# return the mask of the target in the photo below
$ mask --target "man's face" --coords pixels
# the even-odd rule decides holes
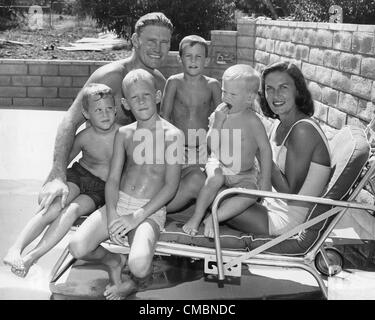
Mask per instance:
[[[150,25],[143,28],[140,35],[135,34],[133,37],[133,44],[139,59],[144,65],[146,67],[152,69],[159,68],[167,56],[170,48],[171,32],[167,27],[163,26],[154,25]]]

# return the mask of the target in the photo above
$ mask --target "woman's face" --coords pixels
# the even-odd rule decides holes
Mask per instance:
[[[265,96],[269,106],[274,113],[280,116],[281,115],[286,114],[296,108],[296,104],[295,102],[297,94],[297,90],[293,78],[286,72],[278,71],[270,73],[265,77]]]

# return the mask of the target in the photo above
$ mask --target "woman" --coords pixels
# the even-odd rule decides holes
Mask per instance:
[[[314,112],[314,104],[302,73],[296,65],[288,62],[279,62],[269,66],[263,71],[261,81],[261,104],[264,114],[276,120],[271,130],[270,139],[273,155],[273,161],[271,177],[273,191],[285,193],[313,196],[321,196],[324,192],[331,173],[331,163],[328,142],[321,128],[311,117]],[[279,235],[304,222],[311,206],[307,202],[287,201],[271,198],[265,198],[262,205],[256,204],[250,207],[243,213],[227,221],[229,225],[242,231],[257,234]]]

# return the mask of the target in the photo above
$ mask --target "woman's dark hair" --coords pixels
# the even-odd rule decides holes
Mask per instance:
[[[314,105],[310,91],[307,87],[305,79],[301,71],[295,64],[288,62],[278,62],[268,66],[263,70],[261,78],[261,83],[260,102],[261,108],[265,116],[272,118],[279,118],[279,116],[274,113],[269,106],[265,96],[265,79],[267,75],[273,72],[286,72],[294,81],[295,86],[297,91],[297,95],[295,101],[297,108],[306,115],[311,116],[314,114]]]

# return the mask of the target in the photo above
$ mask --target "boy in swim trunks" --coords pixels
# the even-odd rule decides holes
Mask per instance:
[[[252,67],[242,64],[238,64],[228,68],[224,73],[222,81],[222,97],[223,103],[219,105],[210,117],[209,129],[207,138],[210,154],[206,166],[207,179],[199,194],[194,214],[183,227],[184,232],[190,235],[195,235],[207,209],[223,186],[229,188],[233,187],[257,189],[259,180],[259,190],[271,190],[271,174],[272,156],[271,149],[264,126],[258,116],[250,108],[255,102],[260,83],[260,78],[258,74]],[[224,200],[219,208],[221,220],[226,220],[242,212],[256,201],[253,197],[241,196],[232,197]],[[204,221],[204,236],[213,237],[212,217],[208,216]],[[255,158],[257,157],[260,167],[260,173]],[[233,154],[232,159],[229,159],[229,154]],[[258,173],[260,176],[258,181]]]
[[[221,91],[219,81],[213,78],[203,75],[204,69],[209,64],[208,49],[208,45],[204,38],[196,35],[190,35],[185,37],[180,41],[178,58],[182,65],[183,71],[184,72],[170,76],[167,80],[162,102],[161,107],[161,116],[172,123],[177,127],[182,130],[185,136],[185,163],[182,169],[182,183],[195,173],[202,176],[202,183],[205,177],[199,168],[203,168],[207,161],[207,152],[206,135],[208,128],[208,117],[221,101]],[[175,206],[169,204],[168,209]]]
[[[115,137],[113,156],[109,176],[105,187],[106,207],[96,211],[83,223],[71,239],[70,250],[74,257],[85,260],[100,261],[108,267],[110,282],[103,295],[109,300],[118,300],[123,299],[135,292],[149,281],[152,275],[152,263],[155,246],[166,219],[166,203],[172,199],[178,188],[183,158],[183,137],[181,131],[158,115],[156,106],[161,98],[161,92],[156,89],[154,77],[144,69],[137,69],[129,72],[123,80],[122,87],[124,96],[123,103],[126,109],[132,112],[137,121],[129,125],[121,127]],[[127,262],[130,272],[130,276],[127,280],[122,278],[122,270],[126,263],[126,257],[107,250],[99,244],[109,238],[117,244],[123,245],[127,235],[130,246],[130,250]]]
[[[90,213],[105,204],[104,190],[113,149],[113,143],[116,131],[120,127],[115,122],[116,109],[111,89],[107,85],[93,83],[83,88],[82,113],[89,122],[90,126],[76,134],[69,159],[69,164],[82,150],[82,158],[71,167],[67,169],[67,184],[69,188],[69,193],[67,197],[67,206],[62,208],[62,198],[56,199],[48,210],[42,209],[30,220],[9,250],[3,262],[10,266],[13,273],[24,278],[33,264],[59,242],[66,234],[77,218]],[[37,245],[23,257],[21,257],[22,252],[49,224],[49,227]]]

